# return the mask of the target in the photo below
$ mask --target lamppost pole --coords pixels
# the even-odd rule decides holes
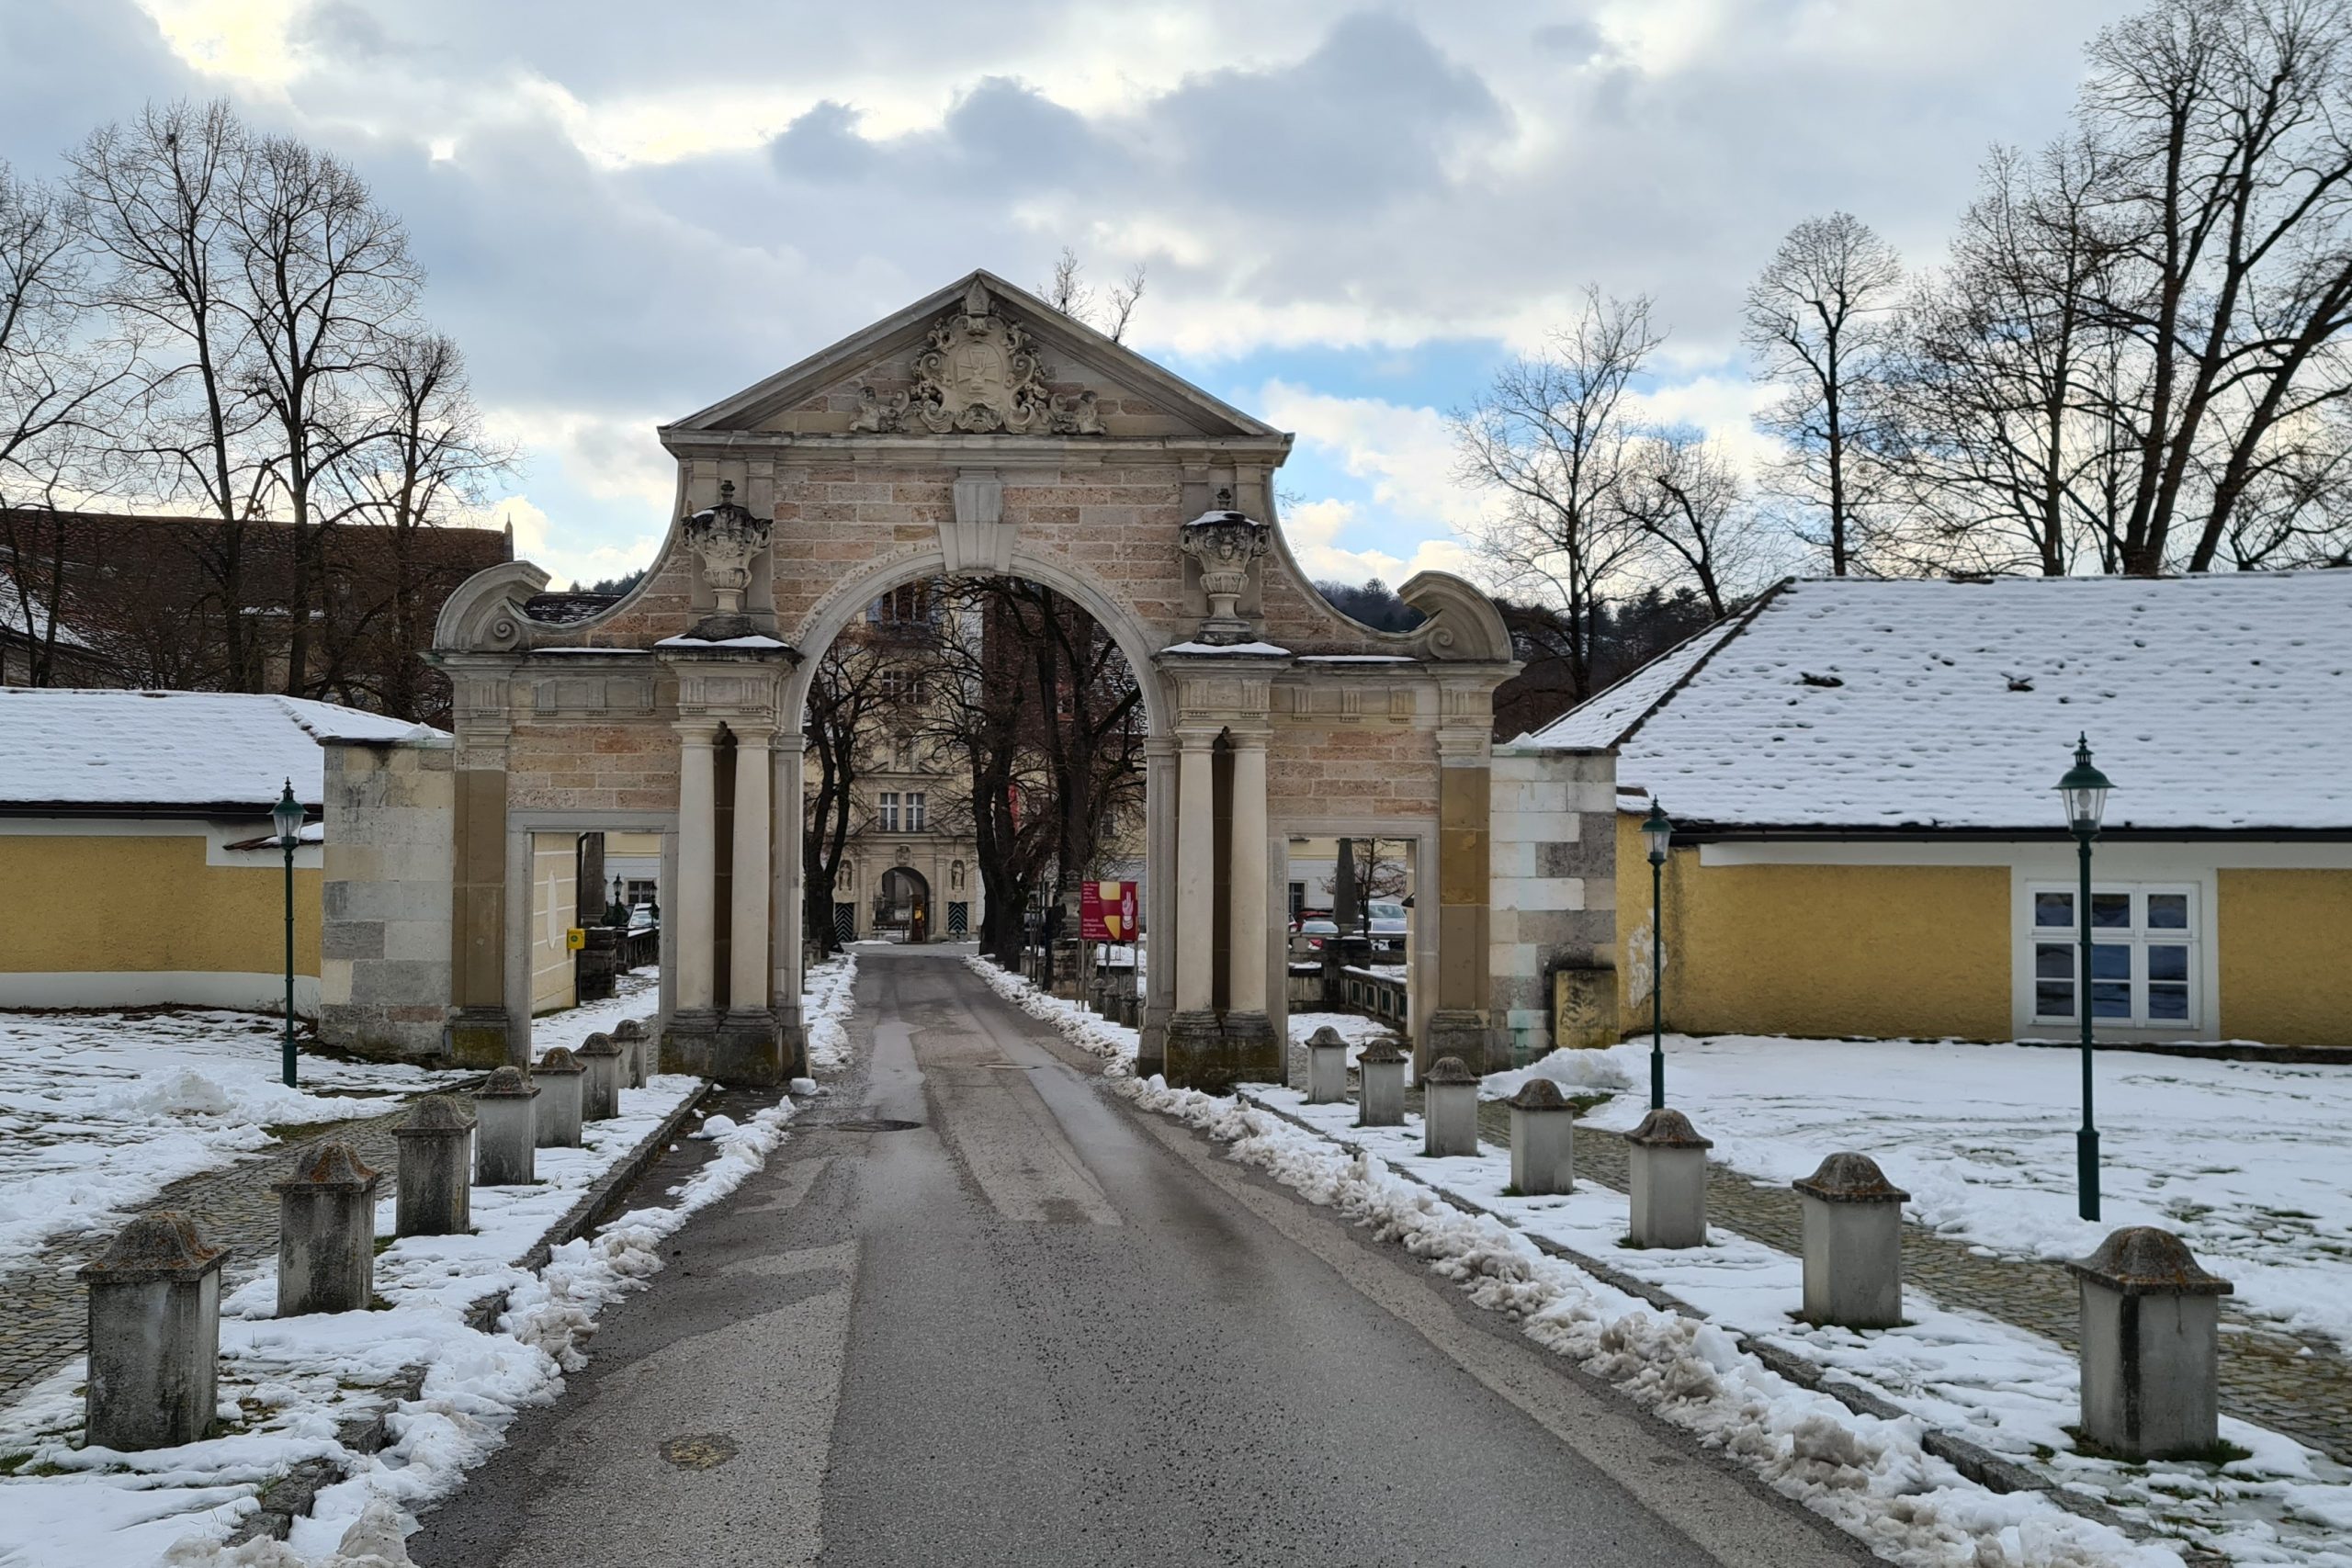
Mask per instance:
[[[2092,852],[2112,783],[2094,764],[2086,734],[2079,736],[2074,764],[2057,785],[2065,806],[2069,825],[2077,841],[2079,875],[2077,897],[2079,943],[2076,1006],[2079,1019],[2083,1121],[2077,1134],[2078,1214],[2087,1222],[2100,1218],[2098,1140],[2094,1119],[2094,950],[2092,911]]]
[[[283,852],[284,878],[284,1033],[282,1048],[282,1080],[288,1088],[297,1085],[297,1056],[294,1017],[294,974],[295,948],[293,877],[295,851],[304,816],[303,807],[293,796],[289,778],[286,783],[280,800],[271,811]]]
[[[1650,1107],[1654,1110],[1665,1108],[1665,1065],[1662,1047],[1662,986],[1663,982],[1662,942],[1662,873],[1671,839],[1672,824],[1654,796],[1652,811],[1642,826],[1653,874],[1653,905],[1652,908],[1653,958],[1651,987],[1653,998],[1653,1047],[1650,1062]]]

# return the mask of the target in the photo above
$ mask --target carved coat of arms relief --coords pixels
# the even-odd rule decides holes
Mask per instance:
[[[958,309],[936,322],[912,362],[913,389],[878,393],[870,388],[860,389],[860,408],[851,425],[851,432],[867,434],[929,432],[934,434],[1103,434],[1104,431],[1092,391],[1057,395],[1047,387],[1042,356],[1023,326],[998,315],[987,289],[976,280]]]

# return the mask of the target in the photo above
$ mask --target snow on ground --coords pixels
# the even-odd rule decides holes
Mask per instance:
[[[272,1143],[271,1126],[310,1126],[379,1115],[397,1107],[398,1098],[462,1076],[431,1073],[408,1065],[344,1061],[306,1054],[299,1057],[297,1089],[280,1084],[283,1020],[230,1010],[188,1010],[128,1012],[0,1012],[0,1269],[19,1265],[59,1238],[111,1230],[173,1180],[227,1164]]]
[[[1358,1128],[1353,1105],[1309,1106],[1296,1090],[1268,1089],[1251,1094],[1340,1145],[1485,1207],[1521,1232],[1544,1236],[1666,1290],[1748,1341],[1760,1340],[1874,1389],[1920,1418],[2069,1484],[2091,1486],[2120,1508],[2247,1562],[2285,1562],[2352,1565],[2352,1550],[2330,1553],[2329,1543],[2352,1534],[2352,1472],[2287,1438],[2225,1417],[2221,1435],[2252,1455],[2221,1469],[2189,1462],[2130,1466],[2078,1456],[2065,1429],[2079,1419],[2077,1364],[2073,1355],[2049,1340],[1974,1313],[1946,1310],[1913,1284],[1905,1291],[1905,1326],[1866,1334],[1800,1324],[1789,1315],[1802,1297],[1802,1260],[1715,1226],[1702,1250],[1632,1250],[1622,1246],[1627,1224],[1624,1195],[1589,1182],[1566,1197],[1504,1197],[1511,1179],[1508,1151],[1484,1145],[1477,1157],[1425,1158],[1419,1118],[1400,1128]]]
[[[585,1148],[538,1150],[536,1185],[471,1191],[472,1235],[392,1240],[376,1259],[375,1289],[386,1304],[373,1312],[275,1319],[275,1268],[237,1289],[223,1304],[220,1386],[223,1431],[202,1442],[140,1454],[79,1448],[85,1363],[77,1359],[0,1413],[0,1454],[19,1461],[0,1482],[0,1562],[39,1562],[42,1568],[378,1568],[337,1553],[338,1543],[363,1520],[383,1521],[385,1505],[408,1516],[448,1494],[497,1447],[515,1414],[561,1394],[565,1375],[587,1365],[583,1346],[603,1306],[644,1285],[662,1268],[662,1243],[693,1213],[735,1190],[781,1141],[795,1107],[786,1100],[737,1126],[713,1116],[703,1126],[717,1153],[662,1206],[630,1210],[589,1236],[563,1244],[536,1274],[514,1265],[583,1193],[694,1091],[695,1078],[658,1074],[644,1089],[623,1089],[621,1117],[584,1128]],[[259,1489],[305,1460],[331,1460],[347,1478],[324,1488],[285,1545],[265,1541],[225,1551],[217,1546],[253,1510]],[[385,1408],[388,1382],[421,1367],[419,1397],[396,1401],[388,1418],[389,1446],[371,1455],[345,1449],[337,1424]],[[809,972],[808,1020],[837,1035],[852,995],[833,964]],[[501,1293],[506,1301],[493,1332],[478,1332],[464,1322],[468,1307]],[[379,1204],[378,1236],[392,1234],[394,1201]],[[614,1021],[639,1009],[627,994],[607,1005]]]
[[[1668,1099],[1715,1143],[1713,1158],[1756,1177],[1781,1183],[1809,1174],[1827,1153],[1849,1149],[1870,1154],[1912,1199],[1907,1215],[2007,1255],[2058,1259],[2087,1256],[2112,1229],[2151,1224],[2179,1234],[2209,1268],[2234,1282],[2238,1306],[2352,1343],[2352,1074],[2332,1065],[2224,1061],[2105,1050],[2096,1055],[2096,1105],[2102,1159],[2102,1221],[2076,1218],[2075,1134],[2080,1121],[2079,1054],[2048,1047],[1892,1041],[1856,1043],[1745,1036],[1666,1037]],[[1537,1070],[1584,1070],[1633,1089],[1589,1113],[1596,1126],[1629,1129],[1645,1113],[1646,1040],[1594,1052],[1555,1051]]]
[[[1356,1153],[1238,1100],[1170,1089],[1157,1077],[1116,1085],[1144,1108],[1176,1117],[1232,1145],[1229,1154],[1429,1261],[1432,1269],[1464,1286],[1478,1304],[1519,1316],[1528,1336],[1608,1381],[1897,1562],[1949,1568],[2088,1568],[2092,1565],[2178,1568],[2178,1555],[2067,1513],[2036,1494],[1996,1495],[1972,1483],[1919,1448],[1920,1424],[1860,1416],[1830,1397],[1790,1384],[1747,1354],[1722,1328],[1655,1308],[1540,1250],[1496,1219],[1466,1214],[1393,1174],[1380,1156]]]
[[[1383,1039],[1401,1041],[1394,1027],[1385,1021],[1359,1014],[1315,1011],[1290,1013],[1286,1031],[1292,1045],[1303,1045],[1321,1028],[1329,1027],[1336,1030],[1348,1043],[1347,1063],[1351,1068],[1357,1065],[1364,1047]],[[1413,1080],[1413,1067],[1408,1058],[1406,1068],[1408,1084]]]
[[[1108,1076],[1131,1074],[1139,1047],[1139,1031],[1098,1017],[1077,1001],[1059,998],[1039,991],[1022,976],[1001,969],[985,956],[975,953],[965,958],[966,965],[1001,997],[1057,1029],[1080,1048],[1104,1058],[1109,1064]]]
[[[646,966],[618,974],[614,997],[533,1019],[531,1045],[535,1056],[559,1046],[577,1052],[592,1032],[609,1032],[620,1022],[631,1017],[651,1018],[659,1012],[659,966]]]

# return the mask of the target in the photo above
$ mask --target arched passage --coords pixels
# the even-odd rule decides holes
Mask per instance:
[[[677,506],[659,558],[628,596],[580,620],[535,614],[545,574],[522,562],[482,572],[454,593],[436,628],[435,656],[457,687],[450,1045],[466,1061],[528,1060],[529,1017],[514,976],[516,831],[551,814],[586,829],[602,814],[664,831],[675,852],[677,894],[666,901],[664,1039],[676,1066],[772,1082],[799,1064],[801,838],[790,813],[803,774],[803,715],[813,663],[865,604],[903,582],[971,574],[1023,578],[1055,590],[1094,617],[1126,656],[1146,715],[1149,961],[1141,1068],[1204,1088],[1283,1075],[1282,843],[1295,823],[1331,822],[1433,845],[1435,908],[1417,908],[1415,971],[1436,981],[1413,1007],[1416,1049],[1487,1058],[1487,738],[1493,688],[1514,669],[1499,616],[1467,583],[1425,572],[1402,590],[1428,618],[1411,633],[1379,633],[1338,615],[1302,577],[1275,532],[1272,478],[1290,439],[982,272],[659,433],[678,464]]]

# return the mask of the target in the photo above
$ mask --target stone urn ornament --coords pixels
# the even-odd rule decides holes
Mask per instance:
[[[686,541],[700,563],[706,582],[714,596],[716,610],[694,625],[693,636],[713,641],[752,635],[756,629],[743,609],[753,558],[768,546],[773,525],[735,502],[733,481],[721,481],[718,504],[684,519]]]
[[[1232,509],[1213,509],[1183,526],[1179,547],[1196,563],[1210,612],[1200,624],[1199,640],[1226,646],[1249,639],[1251,625],[1238,615],[1238,603],[1247,591],[1255,563],[1267,553],[1272,540],[1269,526]]]

